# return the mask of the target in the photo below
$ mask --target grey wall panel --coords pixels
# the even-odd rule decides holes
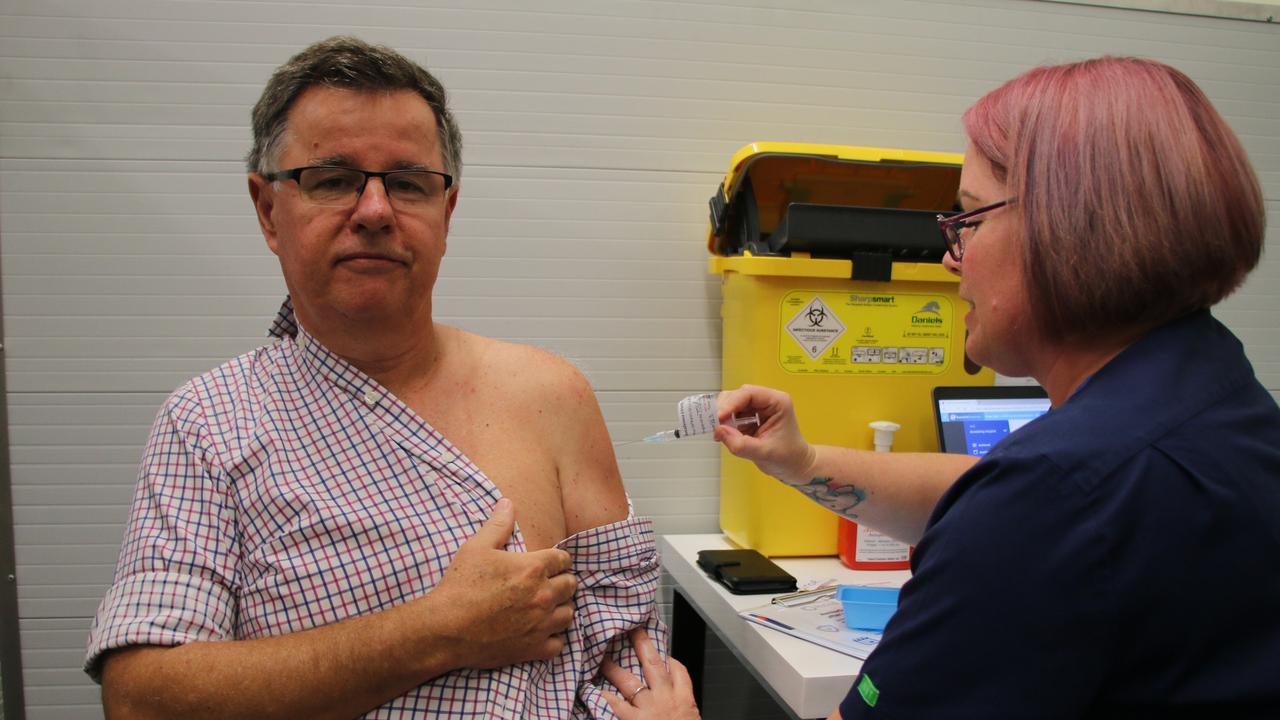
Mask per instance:
[[[78,666],[83,654],[84,639],[88,630],[87,620],[83,618],[65,618],[51,619],[22,619],[20,626],[24,642],[23,658],[28,720],[89,720],[101,718],[98,687],[87,681]]]
[[[271,69],[310,41],[344,31],[397,47],[435,70],[450,89],[467,142],[462,192],[436,294],[439,318],[470,330],[546,347],[578,363],[595,386],[615,440],[633,439],[668,426],[678,397],[719,385],[719,279],[706,273],[706,205],[736,148],[755,140],[783,140],[961,151],[959,113],[981,94],[1032,65],[1107,53],[1147,55],[1171,62],[1199,81],[1240,134],[1263,182],[1272,228],[1280,221],[1280,27],[1259,23],[1016,0],[833,0],[678,2],[627,0],[440,0],[430,7],[404,0],[365,6],[346,1],[0,0],[0,240],[21,622],[30,717],[99,717],[95,691],[77,669],[88,619],[112,571],[145,433],[163,396],[187,378],[259,344],[284,290],[277,265],[258,234],[242,175],[249,111]],[[638,511],[654,517],[660,532],[704,532],[716,529],[719,455],[710,442],[620,447],[622,473]],[[1280,269],[1274,229],[1263,265],[1217,312],[1241,338],[1265,385],[1280,397]]]
[[[160,402],[167,393],[130,394],[53,392],[46,393],[14,392],[9,397],[12,490],[15,516],[19,611],[21,619],[79,619],[81,627],[93,613],[112,574],[135,481],[141,449]]]

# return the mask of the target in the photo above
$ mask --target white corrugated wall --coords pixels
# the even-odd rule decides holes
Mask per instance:
[[[1261,23],[1016,0],[726,0],[711,2],[461,0],[357,2],[194,0],[0,0],[0,239],[19,611],[28,718],[98,718],[97,691],[79,671],[87,624],[111,575],[145,434],[161,398],[184,380],[258,344],[284,292],[278,267],[259,237],[240,161],[248,145],[248,113],[270,71],[303,45],[333,34],[349,33],[397,48],[434,70],[449,88],[465,135],[466,173],[435,306],[442,320],[481,333],[551,348],[578,363],[594,384],[614,438],[633,438],[664,426],[681,396],[719,386],[718,282],[706,273],[706,204],[738,146],[759,139],[962,151],[958,114],[982,93],[1032,65],[1108,53],[1145,55],[1173,63],[1199,82],[1239,132],[1262,178],[1273,228],[1280,208],[1280,27]],[[640,512],[655,517],[660,533],[716,530],[718,455],[710,442],[627,448],[620,453],[623,476]],[[1275,320],[1280,268],[1273,229],[1270,253],[1243,290],[1218,313],[1241,336],[1264,383],[1280,393],[1280,324]]]

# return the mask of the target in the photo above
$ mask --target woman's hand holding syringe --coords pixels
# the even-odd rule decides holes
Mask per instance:
[[[791,398],[784,392],[760,386],[744,385],[737,389],[719,393],[716,417],[729,419],[751,412],[759,421],[751,432],[745,433],[732,423],[723,423],[714,429],[715,439],[723,444],[733,455],[754,462],[760,470],[789,484],[806,483],[811,479],[817,453],[800,432]]]

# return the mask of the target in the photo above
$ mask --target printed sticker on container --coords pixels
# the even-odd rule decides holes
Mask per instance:
[[[956,319],[952,299],[942,294],[884,292],[822,292],[796,290],[785,294],[780,303],[779,363],[785,371],[800,374],[911,375],[939,375],[946,372],[954,355],[963,352],[962,346],[953,347],[953,339],[962,340],[962,332],[957,338],[953,328]]]
[[[815,295],[785,326],[787,332],[812,359],[816,360],[841,337],[845,330],[845,326],[833,311],[829,310],[821,297]]]

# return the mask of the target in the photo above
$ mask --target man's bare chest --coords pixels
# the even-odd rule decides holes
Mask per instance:
[[[565,537],[565,520],[556,460],[541,427],[511,420],[498,414],[470,410],[462,412],[425,408],[419,414],[464,454],[490,479],[503,495],[515,503],[517,520],[528,548],[532,550],[551,546]]]

